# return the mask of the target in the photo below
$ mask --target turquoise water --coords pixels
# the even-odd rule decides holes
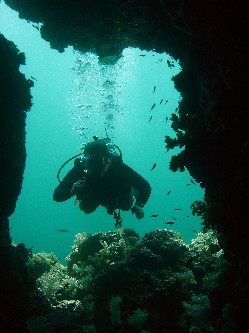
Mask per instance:
[[[191,216],[190,204],[196,200],[203,200],[203,190],[190,182],[191,177],[187,171],[183,173],[174,173],[169,170],[169,162],[172,155],[179,153],[179,149],[167,152],[165,148],[164,135],[174,136],[170,120],[165,120],[177,108],[180,96],[175,90],[171,78],[181,70],[176,60],[173,67],[168,67],[167,60],[173,61],[169,55],[142,51],[138,49],[126,49],[116,65],[101,65],[94,54],[80,54],[69,47],[63,54],[51,49],[48,43],[40,38],[39,30],[32,24],[18,18],[18,15],[1,2],[0,7],[0,31],[8,39],[13,41],[26,56],[26,65],[20,68],[28,80],[33,76],[35,85],[32,89],[33,107],[27,115],[26,137],[27,159],[22,192],[18,200],[15,213],[10,219],[12,239],[16,243],[24,242],[27,247],[33,247],[34,254],[41,251],[53,252],[63,260],[70,250],[75,234],[81,232],[95,233],[101,231],[116,230],[113,218],[101,207],[92,215],[84,215],[74,203],[74,199],[61,203],[52,202],[53,189],[58,185],[56,175],[59,168],[65,160],[80,152],[80,147],[94,135],[105,136],[105,127],[116,145],[122,150],[124,161],[149,181],[152,187],[152,194],[145,208],[145,218],[139,222],[130,212],[122,212],[123,227],[133,228],[142,235],[152,230],[165,227],[164,221],[175,221],[170,228],[181,233],[185,241],[189,242],[195,235],[193,229],[197,231],[201,229],[200,218]],[[62,170],[62,177],[73,164]],[[68,229],[67,233],[56,232],[59,229]],[[152,166],[156,161],[157,167],[151,172]],[[151,214],[158,214],[158,218],[151,218]],[[149,111],[155,102],[155,109]],[[182,209],[175,212],[175,208]]]

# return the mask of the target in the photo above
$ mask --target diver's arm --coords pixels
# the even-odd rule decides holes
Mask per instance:
[[[140,175],[135,171],[127,165],[123,163],[122,166],[122,172],[125,178],[125,181],[135,188],[135,189],[138,193],[136,198],[136,202],[135,204],[141,207],[143,207],[147,202],[150,196],[151,192],[151,187],[147,180],[146,180]]]
[[[77,179],[75,176],[75,168],[74,168],[70,170],[61,182],[56,188],[54,191],[53,196],[53,200],[59,202],[65,201],[72,197],[73,195],[71,192],[72,187],[75,181],[77,181]]]
[[[53,194],[53,200],[57,202],[62,202],[67,200],[71,198],[71,197],[75,195],[71,192],[73,187],[74,183],[80,180],[82,176],[82,172],[81,168],[77,165],[75,165],[67,174],[56,188]]]

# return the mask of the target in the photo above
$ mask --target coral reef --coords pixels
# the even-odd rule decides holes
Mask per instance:
[[[77,234],[72,250],[66,259],[67,267],[51,261],[51,256],[44,253],[38,254],[29,259],[30,264],[36,261],[36,272],[44,270],[44,263],[47,262],[46,268],[50,266],[50,270],[42,274],[37,280],[37,285],[50,304],[54,311],[48,315],[29,320],[28,326],[31,333],[44,332],[50,332],[56,328],[68,332],[79,332],[87,329],[98,332],[150,332],[167,331],[188,332],[197,324],[214,329],[208,317],[210,311],[210,303],[209,296],[216,286],[220,277],[226,269],[226,263],[214,233],[210,232],[205,234],[200,233],[190,245],[186,245],[180,235],[173,231],[165,229],[158,229],[145,235],[141,240],[134,230],[123,229],[116,232],[111,232],[92,234]],[[74,324],[70,321],[74,318]],[[60,318],[64,314],[63,320]]]

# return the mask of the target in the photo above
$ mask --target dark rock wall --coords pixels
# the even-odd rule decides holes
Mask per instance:
[[[183,8],[179,10],[178,6],[182,7],[181,2],[175,1],[166,5],[163,1],[149,1],[139,0],[121,1],[111,0],[107,1],[89,0],[83,1],[79,0],[67,1],[60,1],[59,5],[57,0],[47,1],[33,1],[31,6],[28,0],[9,0],[5,2],[11,7],[19,12],[20,17],[35,22],[42,22],[43,25],[40,30],[42,38],[50,42],[51,47],[56,49],[62,52],[68,45],[72,45],[77,49],[83,52],[91,51],[97,53],[102,58],[110,56],[114,56],[119,57],[125,47],[131,46],[138,47],[149,50],[154,49],[158,52],[162,52],[167,51],[179,59],[181,50],[185,50],[188,44],[191,33],[185,23],[181,12]]]
[[[25,79],[24,75],[19,72],[19,66],[25,63],[25,55],[19,51],[13,43],[8,41],[0,34],[0,136],[1,147],[0,162],[0,268],[0,282],[1,286],[0,297],[0,332],[26,332],[24,321],[33,313],[30,306],[32,302],[29,294],[35,287],[35,280],[30,277],[25,265],[29,256],[29,252],[22,243],[17,246],[11,246],[11,238],[9,232],[9,224],[8,217],[14,212],[17,199],[21,191],[26,158],[25,139],[25,128],[26,112],[31,108],[31,96],[30,89],[32,82]]]
[[[31,108],[31,96],[30,89],[32,82],[25,79],[24,75],[19,72],[19,66],[25,63],[25,55],[19,51],[12,42],[7,41],[1,34],[0,36],[0,90],[1,94],[0,105],[0,138],[1,144],[0,167],[0,219],[9,217],[14,211],[17,199],[21,191],[21,189],[26,157],[25,140],[26,135],[25,128],[26,112]]]

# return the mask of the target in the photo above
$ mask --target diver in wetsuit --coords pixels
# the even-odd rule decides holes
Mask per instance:
[[[120,210],[126,211],[130,210],[140,221],[144,216],[143,208],[150,196],[151,192],[151,186],[145,179],[122,161],[122,157],[113,153],[113,145],[109,144],[107,139],[100,139],[95,137],[94,141],[86,144],[84,152],[83,158],[76,158],[74,162],[74,166],[67,174],[56,188],[53,195],[53,199],[58,202],[65,201],[74,196],[79,200],[79,207],[85,214],[89,214],[95,211],[97,207],[101,205],[107,209],[107,213],[116,217],[116,226],[121,226],[117,219],[120,218]],[[119,209],[119,216],[114,210]]]

